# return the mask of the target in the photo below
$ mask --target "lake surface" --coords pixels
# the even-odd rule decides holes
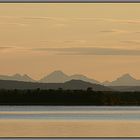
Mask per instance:
[[[81,106],[83,107],[75,106],[71,107],[57,106],[0,106],[0,119],[35,119],[60,120],[103,120],[140,120],[140,107],[106,107],[108,106],[103,107],[99,107],[95,106],[96,107],[88,106]]]
[[[61,106],[0,106],[0,137],[140,137],[140,107],[111,107],[103,106],[105,107],[89,106],[71,106],[67,107]]]

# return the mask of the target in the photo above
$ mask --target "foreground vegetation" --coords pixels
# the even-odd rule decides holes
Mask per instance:
[[[140,105],[140,92],[127,92],[107,91],[94,91],[90,88],[86,89],[88,90],[65,90],[61,89],[55,90],[43,90],[39,89],[31,90],[16,90],[18,89],[13,90],[9,90],[1,89],[0,92],[0,105],[95,105],[99,106],[103,105],[104,106],[109,105],[113,106],[120,105],[124,106],[125,105]]]

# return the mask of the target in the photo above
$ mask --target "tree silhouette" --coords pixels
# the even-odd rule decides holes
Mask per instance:
[[[134,105],[135,106],[140,105],[140,92],[128,92],[108,91],[95,91],[91,88],[90,87],[86,89],[88,90],[64,90],[61,88],[60,88],[56,90],[53,89],[45,90],[37,88],[38,89],[32,89],[22,90],[16,89],[12,90],[0,89],[0,105],[100,105],[104,106],[108,105],[113,106],[119,105],[124,106]]]

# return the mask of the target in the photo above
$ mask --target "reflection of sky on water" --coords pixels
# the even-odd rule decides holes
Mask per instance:
[[[77,107],[64,107],[58,106],[54,107],[44,106],[10,106],[12,107],[5,106],[1,106],[0,109],[0,119],[38,119],[57,120],[140,120],[140,111],[139,107],[94,107],[87,107],[85,106],[81,107],[75,106]]]

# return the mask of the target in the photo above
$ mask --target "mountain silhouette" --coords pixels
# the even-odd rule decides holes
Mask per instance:
[[[112,89],[116,90],[115,91],[128,92],[139,92],[140,90],[140,86],[107,86],[110,87]]]
[[[65,74],[61,71],[55,71],[51,73],[43,78],[39,80],[39,82],[46,83],[65,83],[63,82],[68,81],[69,76]]]
[[[112,83],[111,82],[107,80],[101,83],[104,84],[102,85],[108,86]]]
[[[80,80],[92,83],[95,83],[100,84],[100,82],[96,80],[92,79],[89,78],[83,75],[77,74],[71,76],[70,75],[69,80]]]
[[[89,78],[83,75],[78,74],[72,75],[70,76],[65,74],[64,72],[60,71],[55,71],[50,74],[46,76],[39,80],[39,82],[44,83],[63,83],[67,81],[74,80],[80,80],[92,83],[98,83],[99,85],[100,82],[96,80],[92,79]]]
[[[125,74],[115,80],[111,82],[107,81],[102,83],[103,85],[110,86],[140,86],[140,80],[138,80],[134,78],[129,74]]]
[[[129,86],[127,87],[132,86],[140,86],[140,80],[138,80],[134,78],[129,74],[125,74],[116,79],[117,80],[111,81],[106,81],[102,82],[102,83],[96,80],[92,79],[80,74],[68,75],[63,72],[59,70],[57,71],[55,71],[46,76],[39,80],[38,81],[33,79],[32,78],[25,74],[23,75],[19,74],[15,74],[10,76],[6,75],[0,75],[0,80],[6,80],[19,81],[30,82],[47,83],[64,83],[68,81],[75,80],[80,80],[91,83],[96,84],[98,84],[106,86]]]
[[[109,91],[113,90],[108,87],[102,86],[104,85],[94,84],[80,80],[74,80],[68,81],[64,83],[45,83],[29,82],[18,81],[6,80],[0,80],[0,89],[38,89],[36,88],[45,89],[58,89],[60,88],[70,90],[85,90],[90,87],[91,88],[95,91]]]
[[[87,82],[80,80],[71,80],[69,81],[64,83],[63,88],[66,89],[84,89],[82,90],[89,88],[87,87],[91,87],[94,91],[111,91],[111,89],[107,87],[97,84],[95,84]]]
[[[11,76],[4,75],[0,75],[0,80],[7,80],[20,81],[32,82],[36,81],[34,80],[27,75],[26,74],[22,75],[18,74],[15,74]]]

